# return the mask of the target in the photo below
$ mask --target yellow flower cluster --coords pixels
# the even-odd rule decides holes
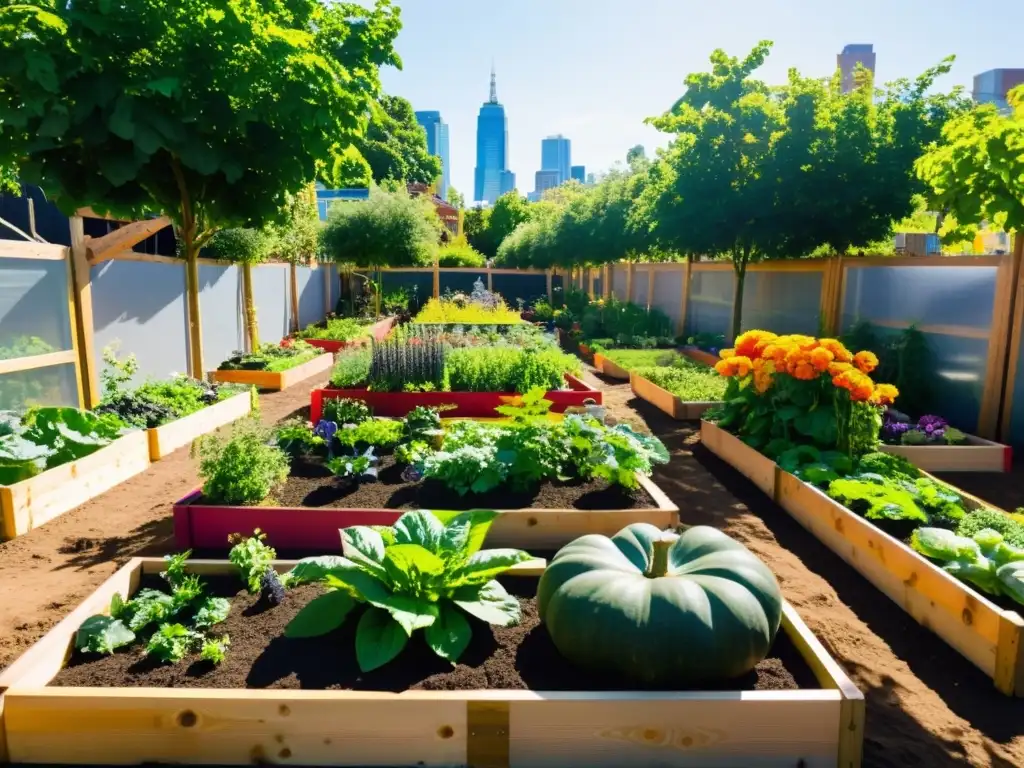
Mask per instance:
[[[870,350],[852,354],[839,340],[794,334],[781,336],[762,330],[751,330],[737,337],[735,348],[722,350],[715,368],[721,375],[741,379],[753,374],[753,382],[757,392],[763,394],[771,388],[776,375],[785,374],[802,381],[812,381],[827,375],[834,386],[847,390],[854,401],[885,405],[892,404],[898,395],[897,387],[887,384],[876,384],[868,375],[878,367],[878,358]]]

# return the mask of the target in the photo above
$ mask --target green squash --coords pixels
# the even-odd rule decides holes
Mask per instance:
[[[745,547],[718,530],[707,526],[692,527],[680,535],[665,533],[648,523],[630,525],[611,538],[593,534],[583,536],[561,549],[550,562],[541,579],[537,595],[539,615],[557,649],[568,660],[584,668],[613,672],[644,683],[689,684],[733,678],[750,671],[770,650],[780,625],[783,601],[777,581],[769,568]]]

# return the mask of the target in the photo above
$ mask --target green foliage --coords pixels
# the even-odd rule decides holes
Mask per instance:
[[[321,580],[330,590],[305,606],[285,629],[287,638],[317,637],[340,627],[357,604],[366,604],[356,628],[356,657],[361,670],[367,672],[387,664],[402,651],[415,630],[423,629],[427,643],[436,654],[455,664],[468,646],[473,632],[463,613],[498,626],[509,626],[520,621],[519,603],[494,579],[512,566],[530,559],[529,554],[516,550],[480,550],[485,536],[497,513],[479,510],[449,517],[446,523],[428,511],[405,512],[392,528],[382,530],[366,527],[355,527],[342,530],[343,557],[323,557],[301,561],[289,575],[290,584]]]
[[[58,350],[39,336],[23,336],[15,337],[7,346],[0,346],[0,360],[6,360],[52,353]]]
[[[306,419],[299,417],[295,417],[279,424],[274,431],[277,446],[292,459],[326,452],[326,444],[324,438],[314,433]]]
[[[146,647],[146,655],[164,663],[176,663],[185,658],[197,644],[202,642],[202,635],[193,631],[181,624],[162,624],[156,633],[152,635]]]
[[[551,391],[565,387],[564,373],[579,373],[580,365],[579,359],[556,349],[530,351],[512,347],[469,347],[451,350],[446,354],[445,366],[450,390],[454,392],[496,392],[525,393],[537,386]]]
[[[907,459],[901,456],[882,452],[871,452],[860,457],[857,464],[859,472],[867,474],[875,474],[898,481],[908,481],[912,482],[922,477],[920,470]]]
[[[98,654],[113,654],[116,649],[126,646],[135,641],[135,634],[125,626],[123,622],[110,616],[97,615],[86,619],[76,632],[75,641],[75,650]]]
[[[349,479],[355,482],[372,481],[378,480],[378,467],[379,459],[374,452],[372,445],[361,453],[356,449],[352,449],[351,453],[329,458],[325,463],[326,468],[338,478]]]
[[[981,222],[990,222],[1006,231],[1024,232],[1024,158],[1019,150],[1024,144],[1024,88],[1018,87],[1007,96],[1012,108],[1010,114],[1000,114],[992,104],[978,105],[946,123],[940,139],[916,161],[917,173],[929,186],[938,210],[949,211],[952,215],[945,220],[942,231],[947,242],[971,238]]]
[[[215,435],[207,435],[200,438],[197,443],[201,458],[199,474],[203,481],[203,494],[212,503],[225,505],[256,504],[264,500],[276,486],[287,477],[290,464],[287,454],[275,444],[271,444],[272,432],[253,422],[238,427],[230,438],[226,440]]]
[[[1003,512],[995,510],[984,509],[970,512],[962,519],[957,527],[957,534],[961,536],[972,537],[979,532],[986,529],[994,530],[1001,534],[1008,543],[1016,547],[1024,547],[1024,523],[1018,521]]]
[[[513,191],[500,196],[490,209],[475,208],[466,212],[464,219],[465,236],[472,247],[486,258],[493,258],[497,255],[502,242],[521,224],[529,220],[534,209],[518,192]]]
[[[869,350],[877,356],[879,364],[873,375],[876,380],[890,382],[900,391],[897,403],[900,410],[915,417],[932,412],[937,403],[933,383],[937,379],[936,359],[927,338],[915,325],[898,332],[886,332],[865,320],[859,320],[841,339],[849,349]]]
[[[404,430],[404,425],[402,421],[379,418],[373,418],[354,425],[345,424],[339,428],[334,438],[336,442],[345,447],[368,446],[382,448],[390,448],[396,445],[402,438]]]
[[[370,8],[351,2],[326,4],[311,0],[234,4],[228,9],[217,0],[100,2],[65,4],[16,4],[0,8],[0,45],[11,63],[0,81],[0,164],[17,164],[25,181],[39,184],[68,213],[89,205],[131,221],[161,210],[176,220],[190,260],[219,227],[258,226],[284,215],[287,191],[296,191],[318,175],[326,178],[342,150],[362,135],[367,108],[379,92],[379,66],[400,63],[391,46],[400,28],[398,9],[381,0]]]
[[[218,666],[225,660],[227,648],[230,644],[230,639],[228,635],[224,635],[219,638],[208,638],[203,641],[200,652],[200,659]]]
[[[440,177],[442,168],[440,159],[428,151],[426,132],[416,119],[412,105],[405,99],[397,96],[384,95],[373,105],[366,134],[355,142],[355,146],[366,160],[370,167],[374,181],[379,183],[387,179],[414,183],[432,184]]]
[[[344,264],[352,264],[361,268],[410,266],[411,267],[432,266],[442,226],[427,196],[411,197],[405,190],[389,191],[374,186],[367,201],[337,203],[330,209],[328,220],[321,233],[321,251],[326,258]]]
[[[265,261],[271,254],[273,246],[273,241],[264,231],[250,228],[232,228],[219,231],[212,236],[203,249],[203,255],[208,258],[225,260],[240,263],[256,264]]]
[[[228,559],[236,569],[251,595],[259,592],[262,579],[267,569],[276,558],[277,554],[275,549],[266,544],[266,534],[256,528],[251,536],[247,537],[236,533],[229,537],[229,541],[233,546],[229,552]]]
[[[677,357],[670,366],[648,367],[639,367],[631,369],[633,373],[650,381],[657,386],[670,392],[684,402],[714,402],[721,401],[725,395],[726,383],[713,369]]]
[[[328,319],[325,324],[317,324],[311,325],[296,334],[296,338],[338,341],[346,342],[370,336],[370,324],[364,323],[352,318],[340,318],[334,317]]]
[[[871,520],[898,520],[927,524],[929,520],[927,513],[917,505],[914,495],[909,490],[892,485],[876,483],[870,480],[850,479],[839,479],[831,482],[828,492],[829,496],[855,512]]]
[[[324,400],[322,410],[322,420],[331,421],[339,425],[354,424],[361,424],[370,420],[372,416],[370,409],[363,400],[347,398],[332,398]]]
[[[395,338],[373,343],[372,348],[372,358],[365,382],[371,390],[384,392],[407,391],[440,391],[447,388],[445,345],[433,340],[403,340]]]
[[[356,388],[365,385],[368,379],[371,367],[372,357],[372,352],[369,347],[350,350],[345,350],[336,357],[336,361],[331,376],[330,383],[332,388],[347,389]]]
[[[486,258],[466,242],[454,242],[439,248],[438,263],[441,268],[455,268],[486,267]]]
[[[257,352],[245,353],[237,351],[219,366],[217,370],[251,370],[256,371],[279,372],[291,369],[310,361],[324,352],[300,340],[283,345],[269,343],[261,345]]]
[[[911,540],[912,547],[925,556],[941,563],[943,570],[989,594],[1006,596],[1024,605],[1024,548],[1008,542],[1001,533],[993,529],[982,529],[968,536],[937,528],[922,528],[915,531]]]
[[[609,360],[625,370],[630,371],[641,368],[671,368],[679,356],[676,352],[656,349],[608,349],[600,348],[601,354]],[[590,341],[592,350],[597,340]]]

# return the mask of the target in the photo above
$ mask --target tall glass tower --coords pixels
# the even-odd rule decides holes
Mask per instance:
[[[545,171],[558,171],[559,175],[558,185],[571,180],[571,141],[559,133],[555,136],[550,136],[542,140],[542,164],[541,169]]]
[[[504,107],[498,102],[496,88],[496,74],[492,65],[489,100],[482,105],[478,118],[477,135],[477,159],[475,173],[474,202],[493,204],[503,194],[515,189],[515,174],[508,169],[508,127]]]
[[[446,200],[450,183],[450,156],[449,127],[443,120],[439,111],[415,111],[416,120],[426,131],[428,152],[433,155],[439,157],[442,163],[442,173],[438,193],[441,198]]]

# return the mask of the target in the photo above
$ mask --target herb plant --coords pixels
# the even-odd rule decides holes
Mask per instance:
[[[439,342],[411,340],[404,342],[392,339],[373,343],[371,364],[367,379],[370,390],[386,392],[405,391],[440,391],[446,389],[445,364],[445,346]]]
[[[306,420],[300,417],[295,417],[284,422],[277,426],[274,431],[277,446],[290,457],[294,459],[304,456],[318,455],[326,452],[326,442],[323,437],[315,434]]]
[[[251,594],[257,593],[260,589],[263,576],[266,570],[270,568],[277,554],[275,549],[266,544],[266,534],[257,528],[250,537],[245,537],[241,534],[236,533],[229,536],[229,542],[233,545],[229,553],[228,558],[238,571],[240,577]]]
[[[226,653],[227,649],[230,644],[230,639],[228,635],[224,635],[219,638],[208,638],[203,641],[200,652],[200,659],[211,663],[217,665],[223,662],[226,657]]]
[[[254,504],[264,500],[270,493],[272,489],[287,477],[290,464],[287,454],[273,443],[273,432],[252,422],[237,428],[232,436],[226,440],[214,435],[206,435],[196,442],[201,458],[199,473],[204,480],[203,493],[212,503],[229,505],[236,504]]]
[[[277,372],[285,371],[303,364],[319,356],[322,351],[298,339],[285,345],[267,344],[261,345],[258,350],[248,353],[237,351],[219,366],[219,370],[247,370]]]
[[[676,357],[669,366],[639,367],[632,369],[636,374],[650,381],[657,386],[670,392],[684,402],[716,402],[724,399],[727,384],[714,370],[690,361],[684,358]]]
[[[330,590],[305,606],[285,629],[287,638],[319,637],[339,627],[359,604],[365,605],[356,628],[356,658],[362,672],[379,668],[398,656],[416,630],[423,629],[426,642],[437,655],[455,664],[469,644],[472,631],[464,613],[500,627],[520,622],[520,605],[495,578],[512,566],[531,559],[527,553],[513,549],[481,550],[482,542],[497,513],[477,510],[453,516],[446,524],[429,511],[407,512],[389,529],[355,527],[342,530],[343,557],[321,557],[301,561],[290,574],[290,584],[319,580]]]
[[[202,635],[182,625],[182,624],[162,624],[158,631],[151,636],[146,648],[146,655],[166,663],[177,663],[190,653],[192,649],[202,642]]]
[[[344,389],[358,388],[366,385],[370,372],[372,357],[372,350],[368,347],[356,348],[358,349],[344,350],[337,356],[331,376],[330,383],[333,388]]]
[[[355,425],[345,425],[336,431],[334,439],[337,443],[345,447],[368,446],[385,449],[393,447],[402,439],[404,426],[402,421],[379,418],[374,418]]]
[[[373,447],[369,447],[363,453],[353,450],[351,454],[338,456],[328,459],[325,465],[335,476],[355,482],[375,482],[378,478],[378,468],[379,458],[375,456]]]
[[[348,398],[333,398],[324,400],[321,419],[334,422],[339,425],[352,424],[360,424],[370,419],[372,414],[365,402],[361,400]]]
[[[347,342],[370,336],[370,325],[351,318],[343,318],[333,317],[327,319],[324,323],[311,325],[296,334],[296,338]]]

